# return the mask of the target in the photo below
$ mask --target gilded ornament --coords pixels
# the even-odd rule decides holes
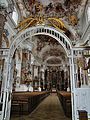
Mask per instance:
[[[53,18],[55,17],[51,18],[45,18],[44,16],[40,15],[38,16],[36,16],[27,18],[21,22],[20,21],[19,25],[15,28],[20,30],[18,31],[20,32],[28,28],[36,25],[40,25],[49,24],[50,22],[50,26],[52,26],[62,31],[63,32],[65,32],[67,29],[63,21],[59,18]]]

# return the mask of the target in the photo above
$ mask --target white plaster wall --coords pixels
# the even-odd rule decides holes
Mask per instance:
[[[78,118],[78,110],[84,110],[88,112],[88,116],[90,119],[90,88],[77,88],[76,91],[76,104],[77,116]]]

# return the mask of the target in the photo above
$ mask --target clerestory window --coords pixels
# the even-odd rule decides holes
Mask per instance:
[[[17,25],[18,21],[18,13],[15,7],[14,8],[12,15],[12,18],[16,25]]]

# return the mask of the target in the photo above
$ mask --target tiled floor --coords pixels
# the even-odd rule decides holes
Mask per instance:
[[[15,116],[10,119],[12,120],[70,120],[70,118],[68,118],[65,116],[61,106],[58,98],[56,94],[53,94],[49,96],[34,110],[30,115],[26,116],[16,117]]]

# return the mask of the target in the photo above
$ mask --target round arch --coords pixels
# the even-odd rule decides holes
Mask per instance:
[[[45,63],[49,60],[53,58],[55,58],[61,61],[62,59],[58,57],[51,56],[47,58],[44,62]]]
[[[15,50],[21,42],[28,38],[31,38],[32,36],[39,35],[47,35],[52,37],[57,40],[64,49],[66,53],[67,57],[68,56],[72,53],[71,52],[72,47],[70,39],[63,33],[60,31],[59,31],[52,27],[44,26],[35,26],[37,27],[32,27],[27,29],[21,33],[17,34],[17,36],[14,36],[12,40],[12,42],[10,46],[10,56],[8,57],[12,57],[15,51]]]
[[[7,92],[7,96],[5,92],[6,102],[5,100],[3,104],[7,106],[4,108],[3,106],[3,111],[5,111],[6,119],[9,120],[10,116],[10,106],[12,106],[7,104],[10,102],[9,97],[12,92],[12,76],[13,78],[12,72],[13,60],[12,60],[14,53],[16,49],[20,44],[22,42],[28,38],[32,38],[32,36],[39,35],[46,35],[50,36],[58,41],[65,51],[68,58],[69,56],[70,60],[73,60],[73,50],[72,45],[69,38],[63,33],[60,31],[59,31],[52,27],[44,26],[33,26],[35,27],[31,27],[25,30],[21,33],[15,34],[17,35],[13,37],[12,40],[9,50],[8,56],[7,71],[6,76],[9,76],[7,77],[6,78],[6,82],[8,83],[6,87],[7,88],[8,88]],[[72,81],[73,77],[71,74],[71,84],[72,86]],[[3,113],[2,116],[3,118]],[[71,69],[70,71],[72,71]],[[71,73],[72,75],[72,72]]]

